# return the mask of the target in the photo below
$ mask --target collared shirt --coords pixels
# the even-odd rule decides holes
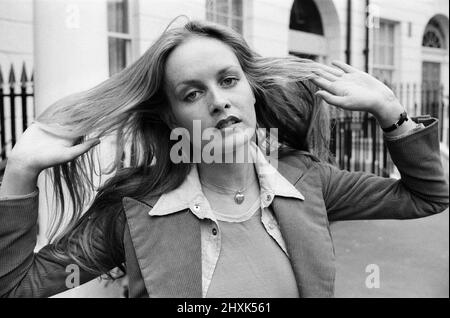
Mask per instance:
[[[201,225],[202,285],[202,295],[205,297],[212,279],[214,271],[220,255],[221,247],[221,234],[219,230],[218,221],[206,197],[203,193],[198,173],[197,166],[193,164],[192,169],[183,183],[176,189],[165,194],[160,197],[149,214],[152,216],[162,216],[177,212],[188,208],[195,216],[201,220]],[[266,231],[278,244],[283,251],[289,256],[277,222],[269,206],[270,206],[275,196],[290,197],[305,200],[304,196],[270,164],[260,149],[253,143],[251,152],[260,186],[260,193],[261,221]]]

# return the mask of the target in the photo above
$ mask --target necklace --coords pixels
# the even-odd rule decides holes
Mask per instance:
[[[201,184],[208,188],[212,190],[215,190],[210,186],[213,186],[217,188],[222,188],[220,189],[226,190],[226,192],[222,191],[223,192],[219,191],[218,192],[226,194],[234,194],[234,200],[236,204],[241,204],[244,202],[245,198],[245,194],[244,194],[248,187],[254,183],[257,179],[256,177],[252,182],[246,185],[245,187],[238,190],[231,189],[218,185],[210,183],[207,183],[203,181],[200,181]]]

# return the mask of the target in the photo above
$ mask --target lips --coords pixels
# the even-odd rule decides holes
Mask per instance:
[[[227,117],[226,118],[221,120],[216,124],[215,128],[220,129],[225,128],[233,124],[241,122],[241,120],[235,116],[233,115],[231,115]]]

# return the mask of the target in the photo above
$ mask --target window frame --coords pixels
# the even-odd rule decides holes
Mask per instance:
[[[446,48],[445,35],[443,35],[440,29],[432,25],[428,24],[423,34],[422,39],[422,47],[424,48],[428,48],[440,50],[445,50]],[[424,45],[425,38],[428,33],[430,33],[434,35],[438,40],[441,47],[437,47]]]
[[[379,23],[379,27],[373,29],[371,50],[372,52],[371,74],[375,76],[377,72],[383,73],[386,72],[390,73],[390,83],[386,83],[391,85],[395,82],[397,74],[398,66],[397,53],[398,55],[397,45],[400,38],[398,34],[399,26],[399,22],[386,19],[380,19]],[[389,55],[391,54],[392,64],[386,63]],[[383,60],[381,60],[381,56],[377,54],[380,52],[380,47],[383,54]],[[378,31],[385,25],[387,31]],[[386,41],[392,35],[392,42]],[[384,35],[380,36],[381,32],[387,32]],[[389,35],[390,30],[392,30],[392,34]],[[379,32],[377,36],[376,32]]]
[[[227,0],[227,13],[225,14],[217,11],[217,0],[205,0],[205,20],[209,21],[224,25],[223,23],[218,21],[217,17],[226,18],[227,22],[226,26],[234,29],[234,30],[244,36],[245,28],[245,12],[246,14],[245,5],[245,1],[241,0],[236,0],[240,2],[241,10],[241,16],[237,16],[233,14],[233,10],[234,2],[233,0]],[[240,26],[241,30],[239,31],[234,28],[233,21],[240,21]]]
[[[111,76],[121,71],[121,70],[129,65],[132,58],[132,27],[131,18],[132,0],[123,0],[126,4],[126,21],[127,25],[126,28],[128,32],[127,33],[123,32],[109,31],[109,22],[107,18],[107,28],[108,50],[108,68],[109,76]],[[115,39],[125,40],[125,64],[123,68],[117,67],[117,72],[112,73],[111,66],[111,53],[109,48],[110,40]],[[106,0],[107,11],[107,15],[109,15],[108,3],[112,0]],[[114,0],[111,1],[114,2]]]

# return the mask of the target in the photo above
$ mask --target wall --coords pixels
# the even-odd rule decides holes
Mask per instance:
[[[188,0],[184,1],[170,0],[154,0],[150,1],[146,0],[136,0],[133,13],[135,32],[134,38],[136,43],[135,50],[135,58],[144,53],[155,40],[166,28],[173,19],[180,15],[186,15],[191,19],[205,19],[205,5],[203,0]],[[180,17],[175,23],[175,25],[182,23],[187,20]]]
[[[0,64],[4,78],[9,71],[10,64],[14,64],[16,71],[21,70],[22,64],[25,61],[29,73],[31,73],[33,62],[33,19],[32,0],[0,0]]]

